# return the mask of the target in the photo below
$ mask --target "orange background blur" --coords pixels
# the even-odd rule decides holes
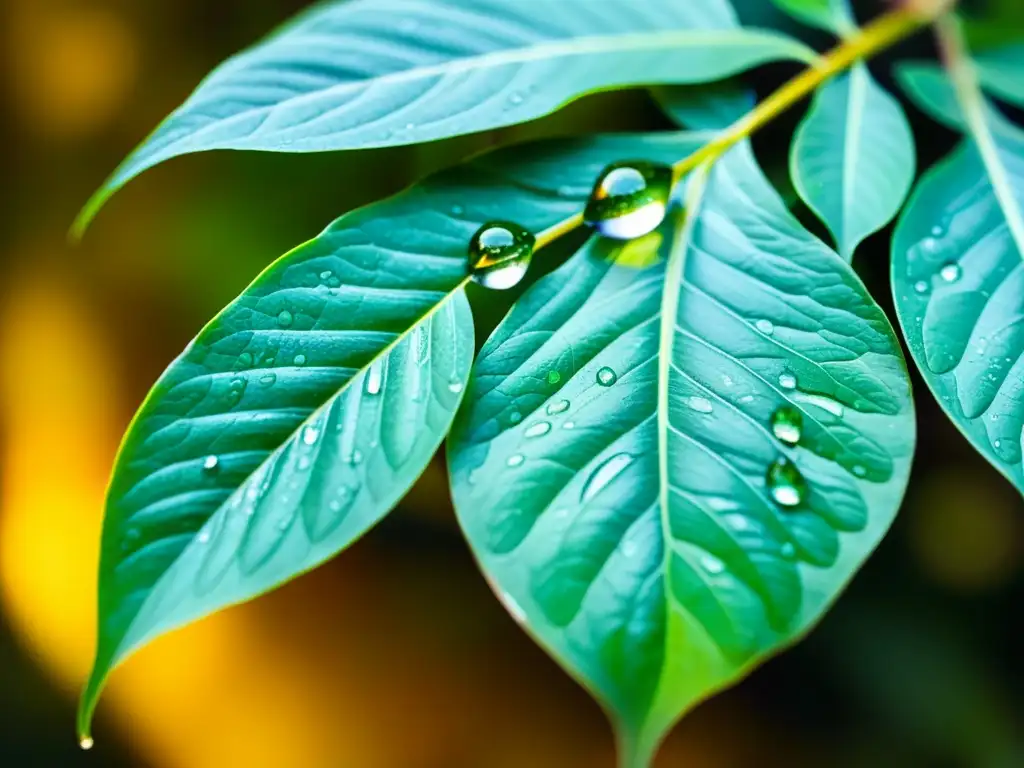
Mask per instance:
[[[342,557],[268,596],[159,640],[117,671],[101,704],[94,751],[82,754],[75,743],[72,709],[93,652],[95,579],[105,479],[120,435],[151,383],[198,329],[267,263],[347,210],[397,190],[416,177],[481,147],[530,135],[663,124],[644,94],[592,98],[539,125],[416,148],[311,156],[276,156],[223,153],[177,160],[146,174],[114,198],[77,249],[66,246],[65,233],[78,208],[112,168],[214,65],[306,5],[300,0],[0,0],[0,767],[139,766],[166,768],[612,768],[612,738],[599,710],[505,615],[479,576],[453,522],[442,464],[436,461],[411,495],[390,518]],[[977,458],[918,386],[922,448],[908,501],[893,532],[830,617],[808,641],[689,716],[671,737],[657,765],[667,768],[737,768],[781,766],[1018,768],[1024,764],[1024,658],[1019,615],[1023,599],[1024,506],[1015,491]],[[879,300],[887,305],[885,236],[872,239],[857,263]],[[921,151],[925,163],[949,147],[953,137],[915,118],[928,137]],[[476,296],[485,329],[507,309]],[[784,148],[784,127],[758,140],[763,155]],[[762,75],[771,83],[789,71],[782,67]]]

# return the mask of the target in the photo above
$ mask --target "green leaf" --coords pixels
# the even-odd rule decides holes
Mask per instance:
[[[799,225],[763,178],[747,145],[726,154],[705,179],[695,171],[687,190],[687,213],[641,241],[623,243],[593,238],[573,259],[529,290],[486,344],[475,366],[448,450],[458,518],[486,575],[509,609],[544,647],[597,696],[618,722],[625,766],[646,766],[660,738],[681,714],[810,630],[881,538],[897,510],[908,476],[916,429],[908,379],[899,344],[885,317],[847,264]],[[774,490],[784,502],[802,494],[798,505],[782,508],[766,485],[770,466],[785,457],[772,476],[803,475]],[[792,443],[794,420],[802,420],[797,447]]]
[[[848,261],[852,260],[855,249],[864,238],[882,228],[897,214],[911,187],[915,172],[915,150],[912,132],[902,108],[890,94],[873,80],[865,66],[857,65],[849,73],[843,74],[819,89],[810,109],[795,134],[790,156],[791,175],[799,195],[831,231],[840,253]]]
[[[999,117],[993,112],[989,116],[992,164],[985,163],[975,141],[968,139],[922,178],[900,220],[892,244],[892,281],[898,315],[910,349],[925,379],[946,412],[982,455],[1024,492],[1020,433],[1024,424],[1024,164],[1024,136],[1003,121],[1001,129],[990,123]]]
[[[895,80],[910,100],[923,112],[944,125],[956,131],[966,131],[966,126],[964,116],[953,85],[944,69],[939,65],[932,62],[909,61],[898,63],[894,68]],[[999,134],[1006,133],[1013,134],[1018,130],[987,100],[983,100],[984,114],[991,130]]]
[[[856,30],[856,23],[849,6],[848,0],[773,0],[774,4],[782,10],[798,20],[815,27],[844,36]]]
[[[652,94],[666,114],[678,125],[697,130],[720,130],[741,119],[755,107],[756,99],[753,92],[735,80],[692,86],[659,87],[652,89]]]
[[[977,73],[982,86],[995,95],[1019,107],[1024,108],[1024,42],[1017,41],[976,53],[973,58],[977,69]]]
[[[113,666],[151,638],[225,606],[254,597],[307,570],[351,543],[389,510],[423,470],[447,431],[467,378],[473,352],[473,329],[465,297],[468,242],[487,219],[513,219],[538,234],[581,212],[599,170],[625,154],[671,163],[700,146],[708,137],[697,133],[602,137],[540,143],[493,153],[430,179],[396,197],[341,217],[317,238],[282,257],[206,327],[156,384],[131,426],[118,457],[107,501],[100,570],[98,651],[95,666],[81,703],[79,727],[85,737],[100,688]]]
[[[217,149],[309,152],[411,144],[516,124],[540,117],[591,91],[640,85],[706,82],[776,59],[814,60],[815,53],[797,41],[774,32],[738,28],[727,0],[567,0],[539,5],[512,0],[353,0],[329,3],[307,13],[263,43],[223,64],[129,157],[87,204],[74,228],[79,234],[110,195],[139,173],[167,159],[189,153]]]

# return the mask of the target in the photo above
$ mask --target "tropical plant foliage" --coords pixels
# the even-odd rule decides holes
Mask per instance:
[[[120,167],[81,213],[79,232],[113,192],[147,168],[182,154],[224,148],[292,152],[364,149],[432,140],[530,121],[592,91],[647,86],[678,129],[644,134],[596,135],[506,147],[459,163],[394,197],[340,216],[323,233],[278,259],[205,327],[158,381],[129,428],[112,474],[102,542],[98,652],[79,716],[84,743],[104,680],[128,654],[163,632],[274,588],[341,551],[388,513],[424,470],[447,436],[452,495],[461,527],[487,578],[516,620],[600,700],[616,722],[623,766],[647,766],[664,734],[685,711],[802,636],[817,622],[885,534],[906,490],[916,437],[910,380],[897,335],[850,265],[859,244],[900,216],[892,241],[892,285],[905,338],[924,378],[963,433],[1007,477],[1024,491],[1024,135],[992,99],[1024,108],[1024,44],[1010,39],[971,55],[948,2],[919,2],[860,27],[846,0],[775,0],[781,10],[838,38],[825,57],[779,30],[744,28],[727,0],[351,0],[321,4],[216,70]],[[946,62],[900,61],[894,77],[913,104],[964,135],[962,144],[917,181],[914,138],[902,103],[867,69],[866,58],[929,26],[936,28]],[[761,168],[747,137],[805,96],[811,101],[793,136],[788,165],[798,199],[787,205]],[[467,287],[505,288],[528,287],[477,355]],[[772,60],[807,69],[760,103],[734,76]],[[534,256],[582,225],[593,231],[576,253],[539,280],[529,272]],[[806,227],[815,216],[830,234],[826,243]]]

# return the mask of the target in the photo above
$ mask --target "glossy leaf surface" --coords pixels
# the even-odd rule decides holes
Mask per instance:
[[[503,215],[538,233],[581,211],[599,170],[625,153],[671,163],[703,143],[702,134],[659,134],[545,142],[494,153],[439,175],[394,198],[341,217],[319,237],[279,259],[209,325],[161,378],[132,424],[118,458],[107,502],[101,561],[99,639],[96,665],[82,703],[80,726],[84,734],[104,678],[119,660],[154,636],[227,605],[255,596],[309,569],[347,545],[385,514],[419,475],[443,439],[467,381],[473,350],[473,330],[463,288],[469,278],[467,258],[469,239],[484,222]]]
[[[847,264],[797,223],[762,176],[745,144],[730,151],[703,180],[696,171],[687,188],[688,218],[677,215],[651,236],[625,244],[594,238],[568,263],[530,289],[483,348],[453,432],[449,460],[458,517],[487,576],[513,615],[614,714],[621,733],[624,766],[645,766],[662,735],[681,714],[809,630],[885,533],[898,507],[907,480],[915,427],[906,368],[892,328]]]
[[[970,138],[923,177],[902,216],[893,240],[892,279],[898,313],[910,349],[928,384],[952,420],[993,465],[1024,492],[1021,445],[1024,422],[1024,194],[1024,135],[991,113],[989,118],[994,144],[993,164],[988,167]]]
[[[110,178],[84,210],[77,225],[79,232],[108,196],[140,172],[174,156],[214,149],[243,149],[289,152],[309,152],[412,144],[514,124],[540,117],[591,91],[636,85],[707,82],[777,59],[813,60],[814,53],[798,42],[774,32],[739,29],[727,0],[559,0],[538,13],[535,4],[518,0],[356,0],[330,3],[311,10],[261,44],[219,66]]]
[[[913,136],[902,107],[888,92],[873,80],[866,67],[857,64],[851,71],[836,78],[819,89],[807,114],[795,134],[790,156],[790,167],[795,187],[803,200],[822,220],[832,233],[840,254],[849,261],[859,243],[866,237],[886,225],[897,213],[912,185],[915,172],[915,150]]]

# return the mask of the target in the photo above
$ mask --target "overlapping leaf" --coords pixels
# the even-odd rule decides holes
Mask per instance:
[[[84,734],[103,680],[116,663],[153,636],[222,607],[258,595],[319,563],[351,542],[387,512],[422,471],[446,433],[468,376],[473,350],[472,323],[465,300],[468,243],[476,228],[491,218],[513,219],[538,233],[579,212],[601,167],[625,154],[668,163],[690,152],[706,139],[700,134],[659,134],[549,142],[491,154],[429,180],[403,194],[340,218],[319,237],[281,258],[203,330],[157,384],[131,426],[117,461],[107,503],[101,562],[99,640],[96,664],[82,703],[80,726]]]
[[[797,223],[764,179],[746,146],[728,153],[704,178],[699,171],[689,182],[687,212],[643,240],[624,244],[596,239],[556,272],[531,288],[483,348],[455,426],[449,456],[457,512],[477,557],[511,612],[616,715],[622,737],[624,766],[645,766],[659,739],[684,710],[740,677],[765,656],[794,641],[817,620],[883,535],[897,510],[906,482],[914,443],[914,420],[907,375],[897,340],[884,316],[847,264]],[[781,507],[767,479],[768,468],[785,457],[807,479],[795,506]],[[783,406],[799,411],[803,423],[795,448],[777,438],[772,416]]]
[[[858,64],[848,73],[843,74],[819,89],[810,109],[795,134],[790,156],[791,174],[799,195],[823,221],[832,233],[840,254],[849,261],[858,245],[865,237],[882,228],[897,214],[913,182],[915,171],[915,152],[913,136],[902,107],[888,92],[874,81],[864,65]]]
[[[857,28],[853,17],[848,0],[773,0],[775,5],[793,17],[809,25],[828,31],[844,35]]]
[[[813,51],[775,32],[739,29],[727,0],[561,0],[538,13],[535,4],[518,0],[353,0],[325,4],[307,13],[263,43],[219,66],[115,173],[83,211],[77,226],[80,231],[110,194],[145,169],[178,155],[213,149],[241,149],[305,152],[411,144],[518,123],[544,115],[590,91],[647,84],[704,82],[717,79],[770,60],[785,58],[813,60]]]

